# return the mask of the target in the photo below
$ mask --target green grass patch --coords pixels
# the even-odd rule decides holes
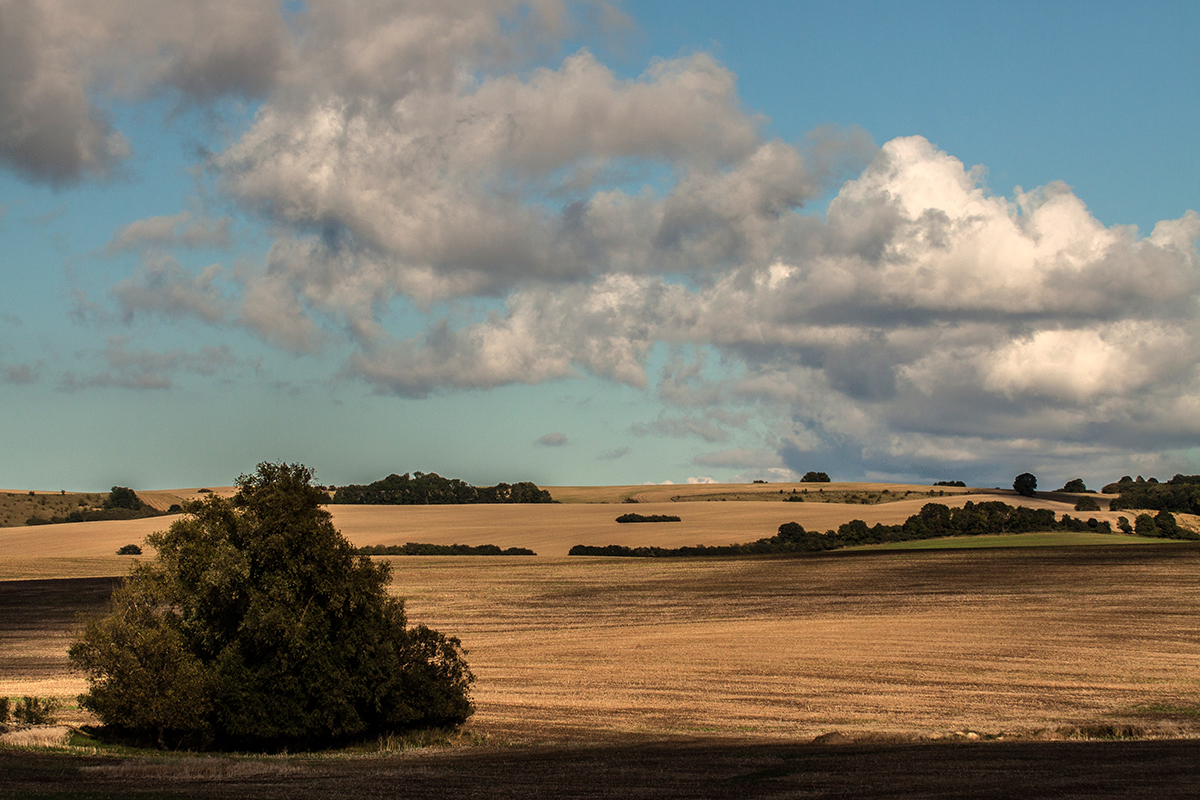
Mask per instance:
[[[1136,545],[1159,544],[1175,540],[1170,540],[1115,534],[1064,531],[1053,532],[1010,534],[990,534],[974,536],[964,536],[848,547],[844,550],[905,550],[966,549],[1010,547],[1038,547],[1104,545]]]

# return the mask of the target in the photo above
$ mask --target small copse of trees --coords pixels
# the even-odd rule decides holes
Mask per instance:
[[[810,471],[805,473],[800,482],[809,483],[826,483],[831,482],[829,475],[824,472]]]
[[[1165,483],[1131,480],[1127,476],[1117,483],[1115,487],[1120,496],[1111,501],[1109,510],[1150,510],[1180,513],[1200,514],[1200,475],[1184,475],[1178,474]],[[1109,485],[1106,490],[1113,486]]]
[[[1200,540],[1200,534],[1179,526],[1173,514],[1165,510],[1160,510],[1157,515],[1141,514],[1137,516],[1133,527],[1137,535],[1149,537],[1183,540]]]
[[[344,485],[336,490],[330,502],[340,504],[411,505],[497,503],[507,504],[548,503],[554,502],[548,492],[539,488],[533,482],[521,482],[514,484],[501,483],[490,487],[476,487],[456,478],[444,478],[434,473],[414,472],[411,476],[407,473],[400,475],[393,474],[367,485]]]

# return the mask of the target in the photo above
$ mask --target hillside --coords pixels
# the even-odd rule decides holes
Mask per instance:
[[[575,544],[673,547],[741,543],[773,535],[782,523],[797,522],[809,530],[824,531],[856,518],[868,523],[899,524],[931,501],[957,507],[969,501],[996,500],[1073,515],[1074,496],[1048,493],[1025,499],[1010,491],[901,485],[833,483],[829,484],[729,484],[592,487],[545,487],[559,503],[531,505],[413,506],[329,505],[336,525],[354,545],[401,545],[412,542],[530,548],[543,557],[565,556]],[[141,542],[148,533],[166,528],[175,517],[166,516],[145,520],[79,523],[0,529],[0,552],[12,557],[109,557],[122,545]],[[203,496],[199,489],[138,492],[144,501],[162,509],[182,500]],[[617,516],[635,509],[640,514],[671,514],[682,518],[672,525],[631,526],[616,523]],[[793,489],[810,492],[805,502],[783,502]],[[1084,515],[1117,523],[1117,512],[1095,512]],[[213,487],[214,493],[232,494],[232,487]],[[1197,522],[1180,515],[1180,522],[1195,528]],[[624,502],[630,496],[640,501],[635,505]],[[827,502],[836,498],[853,502]]]

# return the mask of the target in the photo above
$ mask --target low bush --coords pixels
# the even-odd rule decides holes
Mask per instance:
[[[59,708],[59,703],[52,698],[43,699],[33,696],[24,696],[16,705],[12,712],[12,717],[16,722],[29,725],[49,725],[55,722],[55,713]]]
[[[116,554],[121,555],[141,555],[142,553],[140,546],[133,544],[127,544],[117,549]]]
[[[1079,511],[1100,511],[1101,509],[1097,499],[1090,497],[1079,498],[1074,507],[1074,510]]]
[[[8,697],[0,697],[0,725],[8,722],[10,718],[10,702]]]
[[[474,546],[458,544],[442,545],[410,542],[403,545],[371,545],[357,547],[354,552],[358,555],[377,556],[466,556],[489,555],[537,555],[531,549],[514,547],[503,549],[493,544]]]
[[[680,516],[658,514],[650,515],[644,515],[630,512],[622,515],[616,518],[616,522],[621,523],[665,522],[681,522]]]

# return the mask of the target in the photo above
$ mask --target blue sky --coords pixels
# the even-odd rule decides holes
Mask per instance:
[[[479,483],[530,479],[546,485],[794,478],[812,468],[836,478],[1008,485],[1017,472],[1034,471],[1043,485],[1200,471],[1200,252],[1200,156],[1199,10],[1194,3],[805,3],[649,2],[612,5],[465,1],[455,4],[315,2],[31,2],[0,10],[0,450],[0,487],[73,490],[227,484],[262,460],[304,461],[327,483],[366,482],[393,472],[434,471]]]

